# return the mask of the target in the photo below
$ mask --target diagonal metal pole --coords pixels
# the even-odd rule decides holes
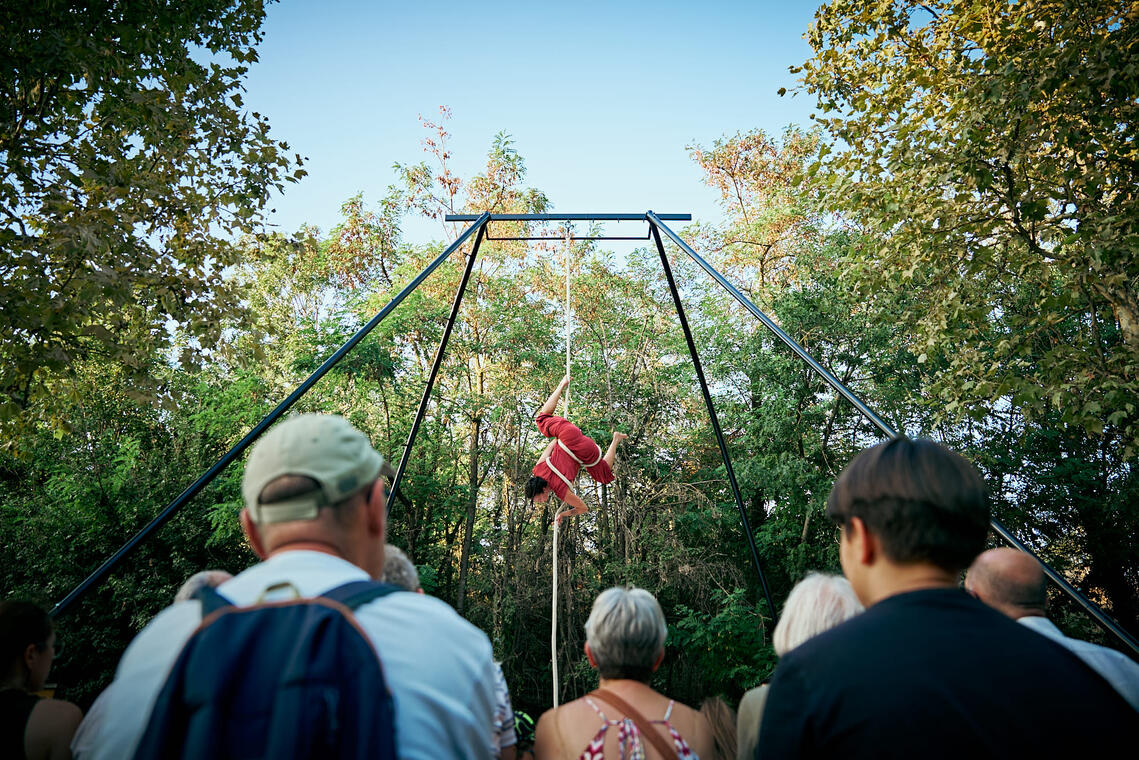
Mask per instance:
[[[777,618],[777,614],[766,578],[761,565],[753,534],[716,411],[706,380],[701,363],[674,278],[672,270],[656,223],[650,222],[653,236],[659,252],[661,261],[694,366],[725,466],[731,488],[741,519],[750,550],[770,611],[773,623]]]
[[[204,474],[170,503],[157,516],[56,605],[50,613],[53,617],[61,614],[93,587],[152,534],[162,527],[180,509],[207,485],[249,446],[382,321],[440,265],[474,233],[484,228],[490,214],[484,213],[402,290],[375,316],[343,345],[223,456]]]
[[[403,477],[417,434],[426,411],[437,375],[442,363],[448,342],[461,307],[462,301],[470,279],[481,243],[484,237],[486,227],[485,222],[478,226],[478,232],[467,262],[461,281],[457,290],[451,311],[437,350],[423,394],[400,460],[397,471],[390,487],[390,494],[387,501],[387,509],[389,513],[393,502],[399,493],[399,486]]]
[[[842,395],[887,436],[896,437],[897,433],[829,371],[815,360],[812,356],[748,299],[720,273],[703,259],[674,232],[663,223],[659,216],[650,211],[645,214],[650,223],[657,227],[723,287],[756,318],[760,321],[806,363],[819,374],[838,392]]]
[[[649,210],[645,215],[653,229],[661,231],[702,268],[732,296],[804,361],[883,433],[891,439],[899,434],[831,373],[823,367],[754,304],[699,255],[682,239],[662,222],[660,217]],[[1046,575],[1083,608],[1102,627],[1139,655],[1139,641],[1064,578],[995,518],[990,523],[994,531],[1010,545],[1030,555],[1039,562]]]

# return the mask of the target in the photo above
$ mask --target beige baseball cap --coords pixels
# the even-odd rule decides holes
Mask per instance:
[[[314,519],[322,506],[335,504],[369,486],[380,476],[394,477],[395,471],[371,445],[369,439],[341,416],[321,414],[302,414],[290,418],[274,427],[255,444],[245,468],[242,485],[244,502],[253,522],[261,524]],[[272,504],[260,504],[259,497],[266,485],[285,474],[310,477],[319,484],[319,490]]]

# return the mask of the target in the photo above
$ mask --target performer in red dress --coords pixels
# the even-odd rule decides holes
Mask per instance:
[[[543,435],[552,439],[534,468],[525,488],[526,497],[538,503],[544,503],[552,492],[572,509],[555,515],[558,523],[566,516],[586,513],[588,508],[578,495],[572,490],[573,482],[581,467],[585,467],[592,478],[599,483],[604,484],[614,481],[612,468],[618,443],[627,438],[626,434],[615,431],[607,451],[602,453],[600,446],[569,421],[552,413],[570,381],[568,373],[539,411],[536,419],[539,430]]]

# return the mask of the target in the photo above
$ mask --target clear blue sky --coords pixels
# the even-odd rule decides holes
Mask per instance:
[[[422,159],[420,115],[435,117],[441,104],[451,106],[453,166],[463,178],[480,169],[495,132],[508,131],[528,168],[527,185],[544,190],[558,212],[689,212],[708,222],[719,216],[713,192],[706,187],[685,146],[756,127],[778,134],[788,123],[808,124],[813,103],[806,97],[777,96],[777,89],[795,85],[787,67],[803,62],[811,52],[803,38],[816,3],[754,1],[525,3],[521,2],[367,2],[286,0],[269,8],[259,62],[250,69],[246,105],[269,116],[275,136],[306,157],[309,176],[275,199],[273,222],[288,232],[307,222],[327,230],[338,221],[340,203],[358,191],[374,202],[394,180],[393,162],[415,163]],[[442,236],[434,224],[408,221],[404,239],[417,244]]]

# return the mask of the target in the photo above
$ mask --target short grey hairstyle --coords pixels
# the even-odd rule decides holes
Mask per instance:
[[[776,654],[782,656],[811,638],[838,625],[864,610],[847,578],[842,576],[811,572],[792,589],[785,603],[782,616],[773,632],[773,643]]]
[[[667,626],[662,609],[654,596],[646,590],[633,587],[615,587],[603,591],[594,601],[591,612],[585,624],[586,639],[602,678],[629,678],[647,683],[651,678],[657,658],[663,650],[667,634]]]
[[[401,549],[390,544],[386,544],[384,549],[385,559],[382,581],[413,592],[417,591],[421,588],[417,569],[415,565]]]

